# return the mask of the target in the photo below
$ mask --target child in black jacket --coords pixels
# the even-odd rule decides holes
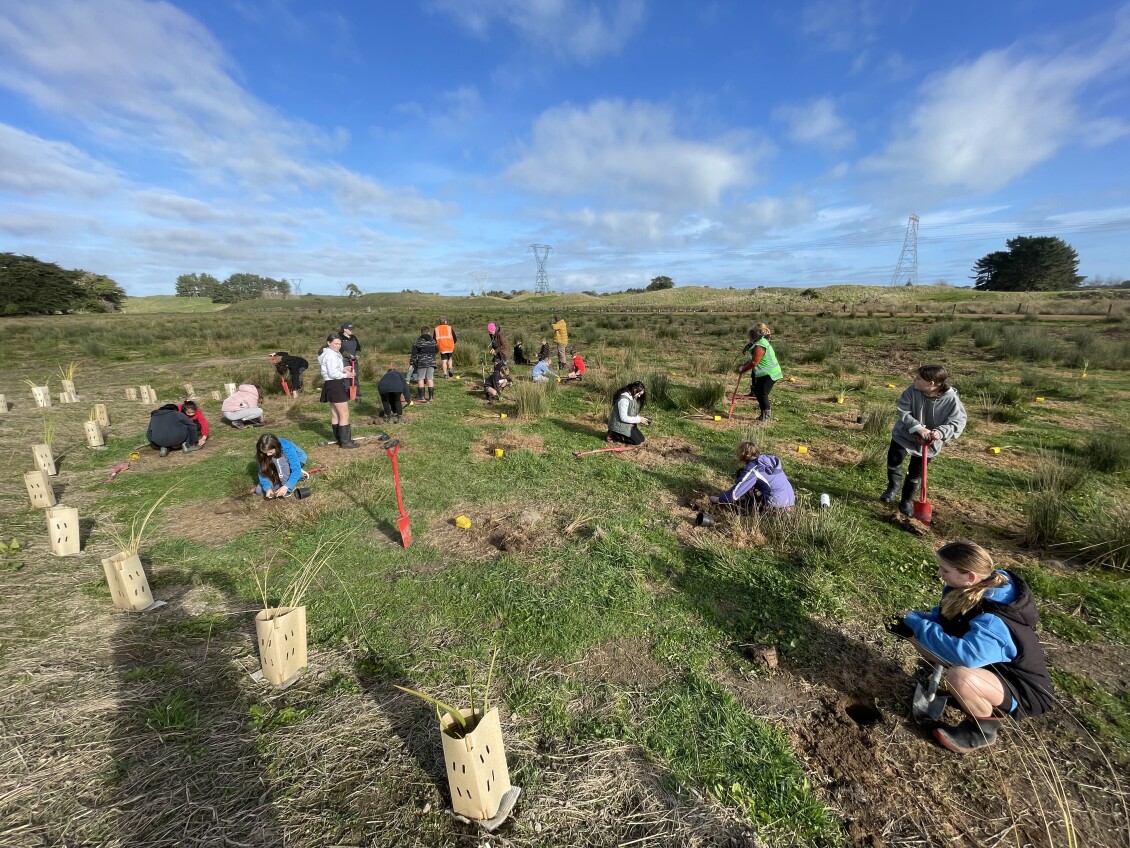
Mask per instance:
[[[404,423],[403,407],[410,403],[410,387],[404,376],[395,368],[395,364],[390,364],[386,373],[377,384],[378,391],[380,395],[383,409],[382,417],[386,423]]]

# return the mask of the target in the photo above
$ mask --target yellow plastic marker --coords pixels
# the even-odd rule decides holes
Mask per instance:
[[[994,454],[1000,454],[1001,452],[1001,448],[999,447],[994,447],[996,446],[988,448],[988,452]]]
[[[500,413],[499,417],[501,418],[499,419],[505,419],[507,418],[507,414],[505,413]]]
[[[807,454],[808,450],[807,446],[803,445],[799,445],[797,448],[797,454]]]
[[[142,457],[141,456],[139,452],[131,452],[129,456],[130,460],[138,460]]]
[[[461,529],[469,529],[472,525],[470,518],[465,515],[460,515],[456,517],[455,522],[456,526]]]
[[[561,383],[561,378],[559,377],[557,377],[556,380],[557,383]]]
[[[789,376],[788,381],[791,383],[795,383],[797,378]]]
[[[715,415],[713,419],[716,422],[720,422],[723,418],[719,415]]]
[[[456,380],[461,380],[461,375],[455,375],[454,378]]]
[[[500,448],[495,448],[494,453],[495,457],[502,457],[504,454],[504,450]]]
[[[844,398],[842,397],[837,397],[836,399],[836,403],[839,404],[843,404],[844,402]]]
[[[1046,400],[1045,399],[1044,397],[1037,396],[1035,399],[1037,403],[1042,403]]]
[[[888,383],[886,387],[889,389],[894,389],[896,388],[895,384],[892,384]]]

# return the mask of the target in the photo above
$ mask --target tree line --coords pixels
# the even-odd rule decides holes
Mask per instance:
[[[280,280],[247,273],[234,273],[222,282],[212,275],[205,273],[194,273],[177,276],[175,294],[179,297],[206,297],[214,303],[229,304],[266,297],[285,297],[291,293],[291,284],[285,279]]]
[[[44,262],[32,256],[0,252],[0,308],[4,315],[32,315],[120,311],[126,292],[110,277],[78,269],[66,270],[54,263]]]

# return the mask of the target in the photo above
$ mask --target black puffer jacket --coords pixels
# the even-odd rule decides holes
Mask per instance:
[[[435,340],[430,335],[422,334],[414,343],[411,351],[410,362],[414,369],[435,368],[437,364],[438,346]]]
[[[177,448],[191,439],[194,444],[196,440],[196,430],[195,425],[189,417],[179,410],[175,404],[168,404],[151,413],[151,417],[147,433],[149,442],[160,447]]]

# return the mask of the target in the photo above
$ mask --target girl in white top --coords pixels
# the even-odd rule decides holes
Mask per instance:
[[[342,337],[336,333],[329,336],[325,345],[319,353],[318,360],[324,384],[321,395],[321,402],[328,402],[331,406],[331,419],[334,436],[340,448],[355,448],[360,446],[352,440],[349,419],[349,387],[354,371],[353,366],[347,366],[341,353]]]

